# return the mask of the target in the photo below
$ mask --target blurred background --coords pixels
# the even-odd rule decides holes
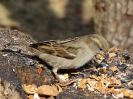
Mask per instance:
[[[0,29],[5,28],[16,29],[27,34],[32,36],[35,40],[40,41],[55,39],[61,39],[72,38],[72,37],[85,35],[93,33],[97,33],[103,35],[108,41],[111,47],[115,45],[119,47],[121,49],[126,49],[132,52],[133,48],[133,0],[100,0],[0,0]]]

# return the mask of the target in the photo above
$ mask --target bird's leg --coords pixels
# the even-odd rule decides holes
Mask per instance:
[[[56,78],[58,79],[59,83],[64,83],[64,82],[59,76],[57,72],[58,68],[53,68],[52,70]]]

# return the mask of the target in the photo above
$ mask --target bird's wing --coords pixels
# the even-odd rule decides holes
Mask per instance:
[[[79,40],[79,38],[76,38],[72,39],[68,39],[63,41],[57,40],[45,41],[41,43],[31,44],[30,48],[31,47],[35,48],[42,52],[56,56],[65,58],[70,59],[74,59],[78,53],[81,48],[81,45],[80,47],[77,41]]]

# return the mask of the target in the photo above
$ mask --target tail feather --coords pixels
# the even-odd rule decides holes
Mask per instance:
[[[44,53],[34,48],[27,46],[15,46],[16,48],[21,49],[25,51],[30,51],[32,53],[37,54],[35,55],[39,56]]]

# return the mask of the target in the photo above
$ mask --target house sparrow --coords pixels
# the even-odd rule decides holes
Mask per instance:
[[[97,54],[97,53],[101,53],[102,54],[108,50],[108,42],[101,36],[97,34],[91,34],[93,35],[89,35],[78,37],[76,37],[72,39],[60,40],[55,40],[45,41],[40,43],[32,44],[29,46],[19,46],[17,47],[23,50],[27,50],[35,54],[41,59],[43,60],[51,66],[53,67],[52,71],[56,76],[58,78],[57,70],[62,69],[74,69],[78,68],[82,66],[93,58],[93,56]]]

